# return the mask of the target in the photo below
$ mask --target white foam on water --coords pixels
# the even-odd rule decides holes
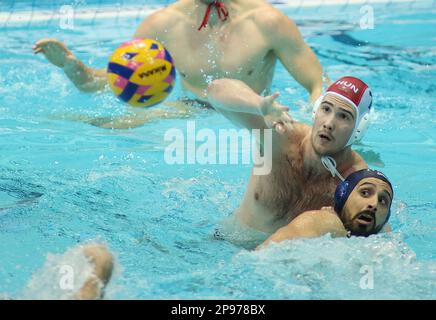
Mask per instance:
[[[328,235],[318,239],[308,239],[288,241],[272,244],[265,249],[255,252],[243,252],[236,257],[237,265],[245,263],[253,264],[255,272],[272,282],[280,298],[339,299],[360,299],[364,298],[381,299],[415,299],[436,298],[436,282],[434,281],[436,272],[436,263],[432,261],[419,261],[412,249],[403,242],[399,233],[376,235],[368,238],[358,237],[333,239]],[[362,288],[362,282],[365,278],[365,272],[369,267],[372,271],[373,281],[373,288]]]
[[[68,249],[64,254],[48,254],[46,261],[43,267],[34,273],[31,279],[26,286],[20,299],[47,300],[66,300],[73,299],[83,285],[93,272],[93,266],[86,257],[83,252],[83,247],[79,246]],[[71,283],[66,283],[66,273],[70,270],[74,271],[71,279]]]

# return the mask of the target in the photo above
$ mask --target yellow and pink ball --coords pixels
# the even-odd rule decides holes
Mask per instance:
[[[174,66],[172,57],[162,44],[155,40],[149,39],[135,39],[123,44],[115,50],[110,59],[107,70],[107,75],[109,84],[113,92],[118,98],[132,106],[145,108],[154,106],[162,102],[171,92],[174,86],[176,75],[176,70]]]

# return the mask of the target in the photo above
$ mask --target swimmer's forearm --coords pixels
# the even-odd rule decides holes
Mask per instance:
[[[321,96],[323,88],[323,83],[322,78],[323,70],[319,62],[314,54],[307,48],[308,53],[300,57],[295,57],[292,63],[296,66],[293,69],[293,75],[296,80],[305,88],[309,94],[309,102],[313,103]]]
[[[344,237],[348,234],[342,223],[335,213],[332,213],[331,209],[325,208],[327,209],[309,211],[301,214],[287,225],[279,229],[257,248],[257,250],[267,246],[272,242],[281,242],[287,240],[292,240],[306,238],[314,238],[323,236],[330,233],[332,237]]]
[[[323,70],[321,65],[314,53],[307,47],[308,52],[305,56],[304,62],[301,56],[296,59],[299,64],[297,68],[299,74],[296,78],[307,90],[309,94],[309,102],[313,103],[321,96],[323,88]]]
[[[298,233],[294,231],[291,224],[287,226],[283,227],[278,230],[261,244],[255,250],[259,250],[266,247],[272,243],[272,242],[277,243],[287,240],[290,240],[299,238]]]
[[[270,27],[266,27],[275,50],[274,51],[284,66],[296,81],[306,89],[309,94],[309,102],[314,103],[322,93],[323,77],[323,69],[320,62],[313,51],[305,42],[296,24],[286,16],[280,15],[280,17],[273,26],[281,28],[275,30]]]
[[[209,102],[216,108],[221,110],[258,115],[262,115],[261,110],[262,97],[255,92],[247,85],[241,81],[233,79],[219,79],[213,81],[208,87],[207,93]]]
[[[280,229],[266,240],[260,245],[255,250],[259,250],[266,247],[272,243],[277,243],[282,242],[288,240],[295,240],[305,238],[316,238],[328,233],[329,232],[322,232],[313,228],[307,227],[302,227],[295,225],[291,222],[289,225],[284,227]]]
[[[317,99],[321,96],[322,92],[322,86],[319,86],[312,90],[309,97],[309,102],[311,103],[315,103]]]
[[[63,68],[64,71],[67,76],[79,90],[86,92],[94,92],[104,90],[107,86],[106,70],[99,70],[86,67],[81,61],[74,57],[68,59]]]

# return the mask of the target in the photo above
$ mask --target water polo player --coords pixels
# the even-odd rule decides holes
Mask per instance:
[[[315,54],[304,41],[296,24],[280,11],[264,0],[213,1],[209,0],[179,0],[145,18],[132,38],[148,38],[156,40],[163,44],[172,55],[182,86],[190,98],[183,101],[200,101],[203,105],[207,104],[206,89],[211,80],[227,77],[241,80],[257,93],[268,91],[272,81],[276,63],[279,60],[292,77],[308,91],[311,101],[315,101],[322,92],[322,67]],[[33,48],[34,52],[44,54],[48,61],[61,68],[78,89],[89,92],[99,91],[107,87],[106,70],[99,70],[86,67],[60,40],[44,39],[37,42]],[[171,116],[168,112],[157,113],[158,109],[150,110],[135,109],[137,116],[117,119],[108,124],[103,121],[94,123],[102,127],[117,128],[129,128],[141,125],[155,116]],[[186,104],[179,104],[181,111],[192,111],[192,108],[182,109]]]
[[[301,214],[286,226],[280,229],[264,242],[259,248],[269,244],[271,242],[280,242],[286,240],[301,238],[309,238],[318,237],[330,233],[333,237],[348,236],[368,236],[380,232],[386,224],[389,219],[391,206],[393,197],[393,189],[391,184],[387,177],[379,171],[368,169],[364,169],[355,172],[348,176],[344,181],[340,183],[336,189],[334,201],[334,208],[330,207],[323,208],[319,210],[308,211]]]
[[[332,84],[315,105],[313,127],[293,120],[287,112],[288,108],[275,103],[278,93],[268,97],[259,96],[241,81],[228,79],[215,80],[209,87],[209,98],[216,109],[233,122],[250,129],[262,129],[273,128],[272,137],[271,172],[265,175],[257,175],[252,172],[245,195],[240,206],[230,218],[224,221],[216,235],[237,243],[252,242],[246,246],[261,243],[280,228],[286,225],[301,213],[310,210],[314,210],[333,204],[333,197],[337,184],[345,177],[356,171],[367,168],[365,161],[355,152],[351,150],[351,145],[363,136],[372,104],[372,95],[368,86],[361,80],[354,77],[343,77]]]

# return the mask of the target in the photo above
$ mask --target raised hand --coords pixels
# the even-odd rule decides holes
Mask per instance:
[[[55,39],[43,39],[36,42],[32,49],[35,54],[43,53],[47,60],[53,64],[58,67],[63,68],[68,60],[75,59],[71,51],[61,42]]]
[[[275,129],[278,133],[283,134],[285,131],[285,125],[291,122],[292,120],[288,113],[289,108],[280,104],[275,101],[279,96],[280,94],[277,92],[273,94],[264,98],[261,103],[260,109],[261,113],[264,117],[264,120],[268,128]]]

